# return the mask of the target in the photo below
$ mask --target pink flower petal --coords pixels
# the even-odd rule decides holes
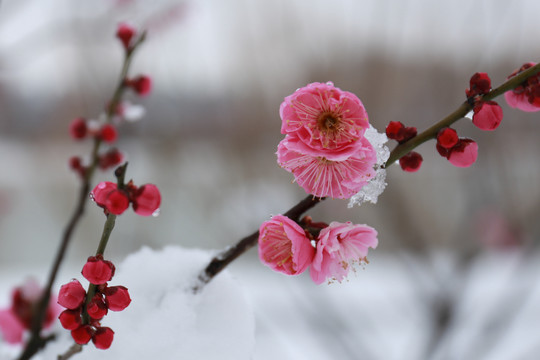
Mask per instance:
[[[14,313],[11,310],[7,309],[5,310],[0,310],[0,326],[1,338],[5,341],[10,344],[17,344],[22,343],[22,339],[23,335],[25,329]]]
[[[286,136],[286,138],[279,143],[277,152],[278,158],[278,163],[285,169],[293,174],[298,184],[308,193],[318,197],[349,198],[358,192],[375,174],[373,167],[376,161],[376,153],[368,140],[362,137],[359,143],[362,145],[355,154],[342,161],[334,161],[324,157],[316,156],[295,151],[289,147],[295,147],[296,139],[292,136]]]
[[[259,233],[259,256],[262,262],[274,270],[289,275],[296,275],[305,271],[312,261],[315,251],[304,231],[297,223],[286,217],[281,215],[276,215],[270,220],[263,223],[260,228]]]
[[[314,282],[319,284],[328,279],[332,280],[341,281],[345,278],[354,264],[365,261],[369,248],[376,248],[378,243],[376,230],[366,225],[355,225],[349,222],[345,223],[332,222],[328,227],[323,229],[318,237],[316,253],[310,269],[310,274]]]

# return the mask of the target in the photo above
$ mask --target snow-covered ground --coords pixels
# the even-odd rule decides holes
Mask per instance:
[[[170,247],[156,251],[145,248],[118,265],[118,272],[112,282],[128,286],[134,302],[124,312],[108,314],[103,323],[116,331],[112,348],[105,351],[94,349],[91,344],[73,358],[89,359],[98,354],[101,359],[137,358],[182,359],[243,359],[264,360],[277,359],[472,359],[535,359],[540,342],[537,326],[540,316],[539,256],[523,252],[485,253],[472,262],[458,262],[456,257],[446,254],[431,254],[428,259],[404,254],[399,256],[374,253],[366,269],[358,269],[346,282],[318,286],[312,283],[308,276],[290,277],[275,273],[248,257],[217,278],[199,296],[186,292],[195,274],[210,255],[203,252]],[[56,329],[62,335],[57,343],[48,347],[41,359],[52,359],[60,351],[65,351],[71,343],[67,331]],[[437,331],[437,319],[444,304],[449,305],[451,315],[445,330]],[[1,271],[0,284],[3,306],[6,291],[12,284],[12,273]],[[0,346],[0,359],[10,359],[9,353],[15,353],[17,349]]]

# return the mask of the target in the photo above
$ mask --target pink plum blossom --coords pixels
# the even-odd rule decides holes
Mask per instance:
[[[310,264],[315,254],[315,250],[305,232],[297,223],[285,216],[281,215],[274,215],[272,219],[263,223],[260,228],[258,241],[259,245],[258,249],[260,258],[262,262],[274,270],[289,275],[296,275],[305,271]]]
[[[327,158],[337,153],[341,156],[349,156],[356,152],[355,143],[362,138],[369,125],[367,113],[360,99],[350,92],[340,90],[329,83],[311,83],[285,98],[280,107],[280,114],[282,121],[281,133],[296,136],[306,149],[305,153],[315,156],[323,156]]]
[[[312,279],[315,283],[320,284],[327,280],[335,280],[340,282],[347,276],[352,265],[366,261],[366,257],[368,253],[368,248],[376,248],[378,244],[377,234],[376,230],[366,225],[356,225],[349,222],[344,223],[332,222],[329,226],[323,229],[319,234],[316,249],[316,254],[310,268],[310,274]]]
[[[494,130],[498,127],[503,117],[503,110],[496,102],[492,101],[482,101],[477,103],[474,107],[473,111],[474,111],[472,122],[476,126],[480,129],[489,131]]]
[[[355,152],[346,157],[339,155],[335,152],[327,157],[323,156],[317,156],[307,151],[302,151],[303,143],[297,138],[293,136],[287,136],[279,143],[277,153],[279,165],[293,174],[298,184],[308,193],[318,197],[349,198],[358,192],[375,174],[374,166],[377,160],[374,148],[366,138],[362,137],[354,144]]]
[[[0,310],[0,337],[9,344],[17,344],[22,343],[24,332],[30,329],[35,315],[36,306],[42,294],[42,290],[38,283],[32,279],[28,279],[22,286],[15,288],[12,294],[12,302],[9,308]],[[44,328],[50,327],[53,322],[61,311],[61,309],[56,302],[56,296],[51,296],[43,324]]]
[[[533,112],[540,111],[540,94],[538,93],[540,89],[539,85],[540,81],[540,75],[538,74],[529,78],[519,86],[511,90],[504,93],[505,98],[509,106],[527,112]],[[509,79],[515,76],[521,72],[535,65],[532,61],[524,64],[518,69],[513,72],[508,78]]]
[[[449,162],[453,165],[457,167],[468,167],[472,165],[476,160],[478,155],[478,145],[474,140],[466,138],[461,138],[458,142],[449,152],[448,157]]]

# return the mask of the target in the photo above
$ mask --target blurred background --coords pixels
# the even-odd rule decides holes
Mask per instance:
[[[144,245],[158,248],[168,244],[220,250],[253,231],[272,214],[283,213],[306,194],[292,182],[292,176],[278,167],[274,153],[281,138],[278,108],[284,97],[308,83],[332,81],[338,87],[358,94],[366,107],[372,124],[382,133],[388,121],[399,121],[422,130],[444,117],[464,101],[469,79],[474,72],[488,72],[495,87],[524,62],[540,60],[538,45],[540,3],[532,0],[437,1],[421,0],[198,0],[186,1],[98,0],[90,2],[67,0],[3,0],[0,4],[0,272],[0,305],[7,304],[9,289],[29,275],[44,278],[77,195],[78,177],[67,168],[72,155],[89,156],[91,143],[71,141],[67,125],[76,117],[98,118],[118,81],[123,51],[114,33],[122,20],[148,30],[148,38],[136,55],[130,75],[147,74],[155,81],[151,96],[141,99],[128,94],[128,100],[145,106],[146,114],[140,122],[123,126],[118,147],[129,156],[128,176],[138,184],[157,183],[164,197],[158,218],[142,218],[130,212],[119,218],[107,252],[110,259],[120,259]],[[388,186],[377,204],[348,209],[346,200],[329,200],[309,213],[318,221],[349,221],[369,224],[379,231],[380,248],[370,253],[370,265],[353,276],[349,284],[315,287],[306,276],[288,279],[259,265],[256,251],[251,251],[230,268],[253,301],[257,319],[258,339],[255,359],[301,359],[305,348],[314,359],[536,359],[540,344],[536,323],[540,320],[537,241],[539,236],[540,186],[539,113],[522,113],[509,107],[499,98],[506,117],[496,132],[482,132],[466,120],[455,126],[461,136],[471,137],[479,143],[479,158],[471,168],[457,169],[436,153],[434,141],[418,147],[425,160],[419,172],[410,174],[394,166],[388,171]],[[62,281],[75,276],[86,257],[95,252],[103,223],[102,211],[90,205],[70,247]],[[110,172],[99,173],[96,180],[113,180]]]

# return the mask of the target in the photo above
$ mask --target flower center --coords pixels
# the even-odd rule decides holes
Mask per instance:
[[[332,132],[336,130],[337,130],[340,121],[339,117],[336,116],[332,113],[325,113],[327,112],[320,114],[318,121],[319,127],[321,131],[328,132]]]

